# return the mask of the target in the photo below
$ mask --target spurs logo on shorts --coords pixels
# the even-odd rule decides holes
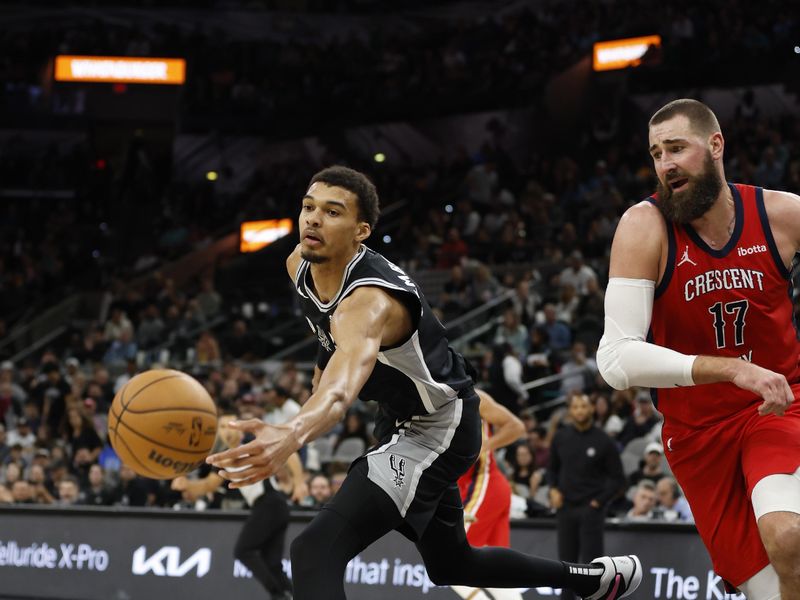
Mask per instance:
[[[391,454],[389,458],[390,466],[395,474],[394,482],[397,487],[402,487],[404,483],[405,471],[405,458],[397,458],[395,454]]]

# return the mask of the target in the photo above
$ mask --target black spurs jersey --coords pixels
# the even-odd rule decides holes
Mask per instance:
[[[362,245],[347,266],[338,292],[328,303],[323,303],[315,294],[308,261],[302,260],[295,274],[295,285],[308,323],[318,338],[320,346],[317,364],[323,370],[337,345],[330,332],[330,321],[339,303],[359,286],[374,286],[384,288],[405,304],[411,314],[414,331],[406,342],[390,347],[381,347],[375,367],[359,395],[360,399],[379,402],[380,414],[375,433],[378,439],[391,429],[418,415],[432,414],[459,397],[472,392],[473,382],[467,373],[464,358],[449,346],[444,327],[436,317],[416,284],[398,267],[376,252]]]

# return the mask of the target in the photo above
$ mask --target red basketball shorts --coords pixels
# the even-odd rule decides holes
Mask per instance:
[[[477,477],[469,481],[464,477],[458,481],[465,510],[465,525],[468,541],[472,547],[491,546],[510,547],[510,513],[511,491],[508,481],[499,470],[490,468],[485,478]]]
[[[734,586],[743,583],[767,565],[769,560],[761,540],[751,502],[752,489],[761,479],[769,475],[792,473],[800,467],[800,401],[796,401],[783,416],[759,416],[755,405],[710,427],[695,429],[665,423],[662,434],[665,453],[671,468],[691,507],[698,531],[711,557],[715,572]],[[796,399],[800,397],[800,383],[792,386]]]

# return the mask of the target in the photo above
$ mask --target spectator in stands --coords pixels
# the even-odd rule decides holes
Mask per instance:
[[[634,486],[638,485],[643,480],[648,480],[655,484],[665,476],[663,465],[663,449],[660,443],[656,442],[651,442],[645,447],[643,460],[640,467],[629,476],[629,485]]]
[[[126,331],[130,334],[129,340],[133,338],[133,325],[121,308],[114,306],[111,310],[111,315],[105,326],[104,333],[104,337],[106,341],[111,342],[118,340],[123,332]]]
[[[71,392],[70,385],[63,379],[58,363],[47,361],[42,366],[43,377],[31,391],[31,398],[36,404],[41,415],[41,424],[46,425],[50,433],[57,432],[60,426],[66,410],[66,398]]]
[[[550,444],[548,440],[545,427],[537,426],[527,433],[527,444],[533,456],[533,463],[536,469],[546,469],[550,461]]]
[[[15,504],[32,504],[36,503],[32,486],[25,479],[19,479],[10,484],[10,488],[12,497]]]
[[[531,281],[528,279],[521,279],[515,284],[514,288],[515,292],[511,299],[512,305],[521,322],[525,327],[529,328],[535,323],[535,319],[537,307],[541,299],[532,289]]]
[[[643,480],[637,485],[633,498],[633,506],[626,514],[624,519],[628,521],[649,521],[654,519],[654,509],[656,505],[656,491],[655,484],[649,480]]]
[[[74,458],[77,458],[81,450],[85,450],[89,454],[81,459],[81,463],[87,465],[96,462],[103,446],[103,442],[95,428],[94,424],[82,410],[77,406],[73,406],[67,410],[67,422],[65,428],[65,438],[70,444]]]
[[[6,424],[12,425],[8,418],[13,414],[17,416],[22,415],[22,408],[27,399],[28,395],[24,389],[15,380],[15,370],[12,361],[3,361],[0,365],[0,386],[4,387],[4,393],[10,396],[11,403],[9,408],[11,412],[5,412]],[[2,401],[0,401],[0,422],[3,422],[3,414]]]
[[[203,317],[207,320],[217,315],[222,307],[222,297],[214,288],[213,278],[209,277],[204,277],[201,283],[201,290],[196,299]]]
[[[22,417],[17,420],[16,428],[9,431],[7,435],[7,443],[10,449],[17,445],[18,445],[22,448],[32,448],[36,440],[36,436],[32,430],[28,418]]]
[[[47,478],[44,467],[40,464],[32,464],[29,468],[27,479],[32,491],[32,495],[36,503],[43,504],[52,504],[55,500],[46,486]]]
[[[374,439],[368,432],[367,427],[367,423],[361,410],[356,407],[351,407],[347,413],[343,425],[342,432],[338,435],[333,447],[334,452],[338,449],[342,442],[347,439],[357,439],[363,442],[364,449],[371,447],[374,443]]]
[[[319,473],[312,476],[309,483],[309,496],[310,502],[309,506],[316,508],[320,508],[328,502],[332,496],[331,483],[330,479],[326,475]]]
[[[529,396],[523,385],[522,377],[523,367],[511,343],[502,343],[494,346],[489,371],[489,385],[491,395],[502,405],[516,415],[520,412],[521,408],[527,404]]]
[[[597,281],[597,275],[591,267],[584,263],[583,255],[579,250],[575,250],[570,254],[567,268],[562,271],[559,277],[559,282],[561,286],[568,285],[572,285],[579,296],[585,296],[588,292],[588,281],[593,279]]]
[[[473,305],[485,304],[497,296],[501,289],[500,285],[493,275],[489,267],[483,264],[480,264],[475,268],[472,280]]]
[[[572,332],[567,324],[557,319],[557,314],[555,305],[551,303],[545,304],[541,316],[541,323],[537,314],[537,321],[538,325],[546,334],[550,349],[558,353],[566,350],[571,346],[572,340]]]
[[[573,324],[575,320],[575,316],[580,300],[576,293],[575,287],[570,283],[561,285],[559,293],[559,300],[555,305],[556,319],[569,325]]]
[[[139,348],[133,337],[133,331],[130,329],[122,329],[118,337],[111,342],[103,358],[103,362],[108,368],[120,369],[124,367],[128,361],[135,360]]]
[[[73,475],[68,475],[61,480],[58,485],[58,495],[57,504],[71,506],[79,503],[80,490],[78,481]]]
[[[204,330],[200,335],[195,345],[195,357],[198,363],[203,365],[211,363],[217,363],[221,361],[222,357],[218,341],[211,332],[210,330]]]
[[[598,393],[595,397],[595,424],[606,432],[611,437],[615,439],[621,431],[624,426],[624,421],[613,411],[606,395]]]
[[[265,396],[267,407],[267,412],[263,418],[264,422],[274,425],[284,424],[296,416],[300,411],[300,406],[295,400],[291,398],[288,390],[280,385],[275,385],[271,389],[266,391]]]
[[[123,464],[120,468],[119,477],[119,483],[113,491],[114,504],[125,506],[153,506],[156,502],[157,483],[137,476],[133,470]]]
[[[689,504],[682,494],[677,482],[673,477],[665,476],[658,480],[655,490],[658,503],[658,507],[663,519],[669,521],[692,522],[694,521]]]
[[[251,361],[257,358],[259,353],[257,345],[257,341],[254,337],[248,330],[247,323],[242,319],[238,319],[233,323],[231,333],[225,338],[224,345],[225,357],[246,361]]]
[[[503,320],[496,330],[493,343],[496,345],[501,344],[510,344],[517,357],[521,358],[527,356],[529,336],[527,329],[520,322],[518,314],[513,307],[508,307],[503,314]]]
[[[346,467],[343,469],[333,469],[330,477],[331,497],[335,495],[339,490],[347,474]]]
[[[649,395],[646,391],[637,392],[634,411],[632,415],[626,422],[617,439],[622,448],[633,439],[648,435],[661,420],[655,411],[655,408]]]
[[[6,464],[2,472],[2,476],[0,479],[10,489],[13,483],[22,478],[22,470],[20,462],[12,461]]]
[[[160,315],[160,311],[158,307],[155,303],[150,303],[143,313],[137,329],[137,339],[138,347],[144,350],[149,349],[163,342],[163,338],[165,329],[165,325]]]
[[[103,469],[99,464],[96,463],[91,465],[88,472],[88,477],[82,486],[80,497],[80,503],[91,506],[108,506],[112,505],[114,500],[111,489],[107,486]]]
[[[444,284],[439,304],[447,319],[457,316],[468,310],[473,303],[473,297],[471,285],[469,281],[464,274],[464,270],[461,265],[453,265],[450,270],[450,275],[448,280]]]
[[[534,456],[530,448],[527,443],[519,443],[513,449],[513,453],[512,470],[510,479],[513,493],[522,497],[527,498],[531,497],[531,484],[533,480],[538,487],[538,482],[537,477],[541,478],[540,470],[536,465],[534,461]]]
[[[561,374],[565,375],[565,378],[561,380],[561,390],[563,395],[569,395],[574,392],[584,393],[594,387],[594,380],[598,372],[598,368],[594,358],[587,357],[586,345],[581,342],[575,342],[572,347],[570,358],[562,365]]]
[[[442,269],[447,269],[462,263],[463,259],[467,258],[469,252],[467,245],[461,237],[460,231],[456,227],[451,227],[448,231],[446,240],[439,249],[437,263],[437,268]]]
[[[571,425],[561,428],[552,440],[548,480],[550,484],[550,506],[557,511],[558,549],[560,560],[569,562],[590,561],[594,557],[603,555],[603,530],[606,510],[609,503],[623,492],[626,483],[619,453],[614,442],[606,433],[594,426],[594,406],[590,397],[584,394],[572,394],[568,400],[568,409]]]

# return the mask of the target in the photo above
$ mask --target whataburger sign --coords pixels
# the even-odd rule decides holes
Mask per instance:
[[[186,69],[185,60],[177,58],[149,58],[60,55],[55,58],[55,80],[65,82],[96,82],[138,84],[155,84],[180,85],[184,83]]]

